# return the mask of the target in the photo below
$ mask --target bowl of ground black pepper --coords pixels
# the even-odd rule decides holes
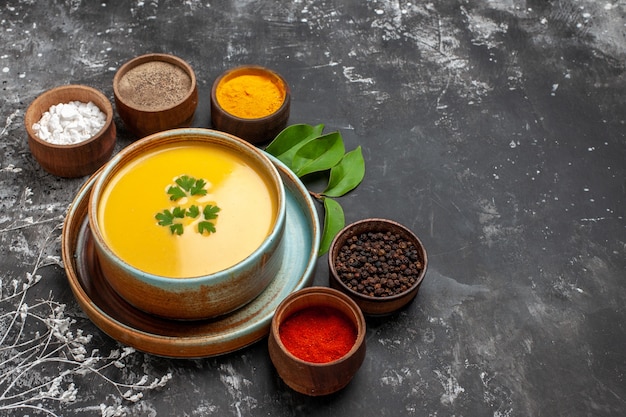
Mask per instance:
[[[349,297],[337,290],[325,287],[310,287],[295,292],[286,297],[277,308],[271,323],[268,345],[271,360],[280,377],[286,385],[297,392],[311,396],[319,396],[331,394],[345,388],[353,378],[364,361],[366,350],[365,338],[366,324],[363,314],[358,305]]]
[[[117,112],[130,132],[139,138],[158,132],[181,127],[189,127],[193,121],[198,102],[198,94],[196,76],[190,65],[181,58],[167,54],[145,54],[132,59],[121,66],[116,73],[113,80],[113,88]]]
[[[417,294],[426,272],[428,261],[427,253],[420,239],[409,229],[400,223],[388,219],[371,218],[355,222],[347,226],[336,235],[329,249],[328,257],[330,286],[347,294],[358,304],[364,314],[372,316],[384,316],[396,312],[411,302]]]
[[[24,121],[31,153],[44,170],[54,175],[68,178],[85,176],[93,173],[108,161],[113,153],[116,141],[116,127],[113,121],[113,107],[105,95],[100,91],[86,85],[64,85],[43,92],[29,106],[25,113]]]
[[[234,68],[223,73],[214,82],[211,92],[211,117],[213,128],[232,134],[254,144],[261,144],[271,140],[286,127],[289,118],[291,95],[289,86],[283,77],[274,71],[261,66],[248,65]]]

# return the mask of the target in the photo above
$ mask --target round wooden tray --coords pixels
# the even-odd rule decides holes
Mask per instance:
[[[287,200],[285,259],[277,275],[265,291],[253,301],[235,312],[212,320],[184,321],[169,320],[151,315],[137,309],[126,302],[109,286],[99,269],[87,217],[88,200],[97,172],[82,187],[70,208],[64,225],[62,242],[63,258],[69,284],[80,306],[96,326],[116,340],[144,352],[166,357],[185,358],[197,358],[221,355],[243,348],[265,337],[268,333],[273,315],[280,302],[291,293],[311,284],[318,255],[320,236],[320,227],[316,209],[307,189],[293,173],[280,162],[270,156],[283,179]]]

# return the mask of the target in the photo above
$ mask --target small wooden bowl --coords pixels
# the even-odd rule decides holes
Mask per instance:
[[[366,329],[365,319],[361,311],[355,302],[344,294],[334,289],[323,287],[309,287],[290,294],[277,308],[271,324],[268,345],[271,360],[282,380],[291,388],[297,392],[311,396],[319,396],[334,393],[344,388],[352,379],[362,364],[366,353],[366,345],[365,341]],[[281,324],[293,314],[308,307],[330,307],[345,315],[353,324],[357,331],[356,341],[348,353],[336,360],[324,363],[307,362],[293,355],[285,346],[281,340],[279,331]]]
[[[214,128],[234,135],[254,144],[267,142],[275,138],[286,126],[289,118],[291,95],[289,86],[282,76],[272,70],[259,66],[241,66],[225,72],[216,79],[212,87],[210,99],[212,124]],[[278,109],[266,116],[255,118],[245,118],[232,114],[221,105],[218,100],[218,89],[226,82],[244,75],[262,76],[271,80],[278,89],[284,92],[284,100]]]
[[[114,150],[116,139],[116,127],[113,121],[113,109],[111,104],[104,94],[93,88],[82,85],[65,85],[46,91],[37,97],[30,105],[26,111],[24,121],[28,137],[28,142],[32,155],[46,171],[54,175],[68,178],[85,176],[93,173],[109,160]],[[33,129],[33,124],[39,122],[43,114],[49,110],[51,106],[72,101],[79,101],[84,103],[93,102],[106,116],[105,124],[101,130],[88,140],[79,143],[64,145],[50,143],[39,138]]]
[[[162,131],[180,127],[189,127],[193,120],[198,103],[198,93],[196,76],[190,65],[179,57],[166,54],[146,54],[135,58],[122,65],[116,73],[113,80],[113,89],[117,111],[126,126],[133,134],[139,138]],[[151,62],[171,64],[183,70],[189,78],[189,86],[186,92],[181,93],[179,98],[176,102],[167,101],[162,106],[154,105],[152,100],[141,101],[132,99],[130,94],[139,92],[142,85],[140,80],[133,83],[129,82],[126,76],[132,70],[145,64],[149,66]],[[161,75],[164,83],[163,88],[157,91],[157,95],[165,96],[171,92],[166,89],[172,87],[173,81],[168,81],[165,75]],[[148,79],[153,82],[160,78],[152,75]]]
[[[371,316],[382,316],[392,314],[411,302],[417,294],[426,272],[428,263],[427,253],[419,238],[408,228],[394,221],[376,218],[370,218],[353,223],[347,226],[338,233],[331,244],[328,254],[329,276],[329,283],[331,287],[341,291],[346,294],[358,304],[364,314]],[[340,250],[351,237],[371,232],[390,232],[399,236],[403,241],[412,243],[417,253],[421,268],[414,282],[402,292],[387,296],[376,296],[366,295],[350,287],[341,279],[337,263]]]

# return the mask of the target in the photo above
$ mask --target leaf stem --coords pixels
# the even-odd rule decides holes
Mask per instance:
[[[325,198],[324,197],[321,193],[317,193],[313,191],[309,190],[309,194],[314,198],[319,201],[321,201]]]

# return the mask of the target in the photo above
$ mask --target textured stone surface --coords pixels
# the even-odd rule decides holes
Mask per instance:
[[[119,393],[97,377],[73,377],[79,395],[72,404],[49,404],[57,415],[100,415],[100,403],[126,407],[133,416],[259,415],[284,416],[613,416],[626,414],[626,163],[626,5],[621,1],[567,0],[459,0],[430,2],[384,1],[164,1],[14,1],[0,6],[0,273],[4,296],[14,279],[21,280],[36,266],[39,253],[60,257],[60,243],[46,238],[57,235],[64,211],[85,179],[59,179],[45,173],[29,154],[22,117],[29,103],[42,91],[62,84],[81,83],[100,89],[113,101],[112,80],[117,68],[134,56],[154,52],[175,54],[188,61],[196,73],[201,99],[193,126],[210,127],[209,93],[212,82],[222,71],[241,64],[263,64],[282,74],[292,87],[291,123],[325,124],[328,131],[339,129],[349,149],[362,145],[368,173],[359,188],[341,200],[348,223],[367,217],[386,217],[407,225],[421,238],[429,253],[429,270],[415,302],[396,316],[368,321],[368,352],[362,368],[347,389],[328,398],[307,398],[290,391],[279,379],[267,356],[266,340],[224,357],[188,361],[164,359],[138,353],[112,375],[127,382],[144,373],[157,377],[169,371],[173,377],[164,389],[146,392],[139,403],[123,402]],[[29,291],[29,304],[46,297],[66,305],[66,314],[78,320],[74,326],[94,335],[89,348],[112,349],[116,343],[93,326],[76,305],[59,265],[39,267],[43,279]],[[118,150],[133,140],[118,118]],[[325,257],[321,258],[314,283],[327,286]],[[22,386],[34,386],[52,366],[23,380]]]

